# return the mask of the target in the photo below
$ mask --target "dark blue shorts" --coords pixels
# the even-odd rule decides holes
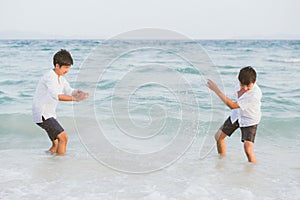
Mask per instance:
[[[41,123],[37,123],[37,125],[44,129],[47,133],[51,141],[52,141],[56,140],[58,135],[64,131],[64,129],[62,127],[55,118],[52,117],[45,120],[43,116],[42,118],[43,122]]]
[[[237,121],[232,124],[229,116],[227,119],[221,127],[220,129],[228,136],[230,137],[234,131],[238,128],[240,128],[242,133],[242,137],[241,140],[242,142],[246,141],[250,141],[254,143],[256,133],[257,129],[257,125],[255,125],[247,127],[239,127],[239,125],[238,121]]]

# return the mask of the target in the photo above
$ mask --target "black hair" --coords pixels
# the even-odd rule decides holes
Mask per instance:
[[[73,65],[73,60],[71,55],[67,50],[63,49],[62,49],[56,53],[53,58],[53,63],[55,67],[57,63],[60,66],[66,65],[67,66]]]
[[[255,83],[256,81],[256,72],[251,66],[247,66],[247,67],[242,68],[239,73],[238,78],[241,84],[244,85],[249,85],[251,83]]]

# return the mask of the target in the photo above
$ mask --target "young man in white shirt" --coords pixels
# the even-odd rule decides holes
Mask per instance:
[[[261,109],[260,111],[262,93],[260,89],[256,83],[256,72],[252,67],[248,66],[241,69],[238,76],[239,82],[239,86],[236,92],[236,101],[233,101],[227,97],[222,93],[214,82],[208,79],[207,86],[218,95],[223,102],[232,110],[232,114],[224,123],[215,135],[215,138],[217,142],[217,148],[218,152],[221,156],[225,156],[226,152],[226,146],[225,139],[228,135],[230,137],[233,132],[238,128],[240,128],[242,133],[242,137],[241,139],[244,144],[244,150],[247,156],[249,162],[256,162],[256,158],[253,150],[255,137],[258,123],[260,122],[261,116]]]
[[[56,119],[56,108],[59,101],[80,101],[86,99],[89,94],[79,90],[75,90],[71,88],[67,80],[63,76],[68,72],[70,68],[73,64],[73,60],[71,54],[67,51],[62,49],[55,54],[53,58],[54,69],[52,69],[45,74],[40,80],[37,86],[33,101],[32,110],[33,121],[47,132],[49,137],[52,142],[52,146],[49,150],[50,153],[56,153],[59,155],[64,155],[66,152],[66,146],[68,141],[68,137],[66,133],[62,127]]]

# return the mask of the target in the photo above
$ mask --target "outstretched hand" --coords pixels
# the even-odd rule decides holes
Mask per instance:
[[[72,95],[74,97],[75,101],[79,102],[80,101],[84,100],[88,98],[89,94],[84,92],[80,90],[77,90],[73,92]]]
[[[208,88],[215,92],[219,91],[219,89],[216,83],[215,84],[212,80],[208,79],[207,82],[207,84],[206,84]]]

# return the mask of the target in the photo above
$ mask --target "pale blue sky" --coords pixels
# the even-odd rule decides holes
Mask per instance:
[[[12,37],[27,38],[43,37],[50,38],[92,38],[105,39],[121,33],[135,29],[146,28],[159,28],[171,30],[178,32],[194,39],[235,39],[244,38],[263,39],[267,38],[271,39],[276,38],[282,39],[287,38],[300,39],[300,0],[182,0],[178,1],[174,0],[88,0],[81,1],[73,0],[0,0],[0,38]]]

